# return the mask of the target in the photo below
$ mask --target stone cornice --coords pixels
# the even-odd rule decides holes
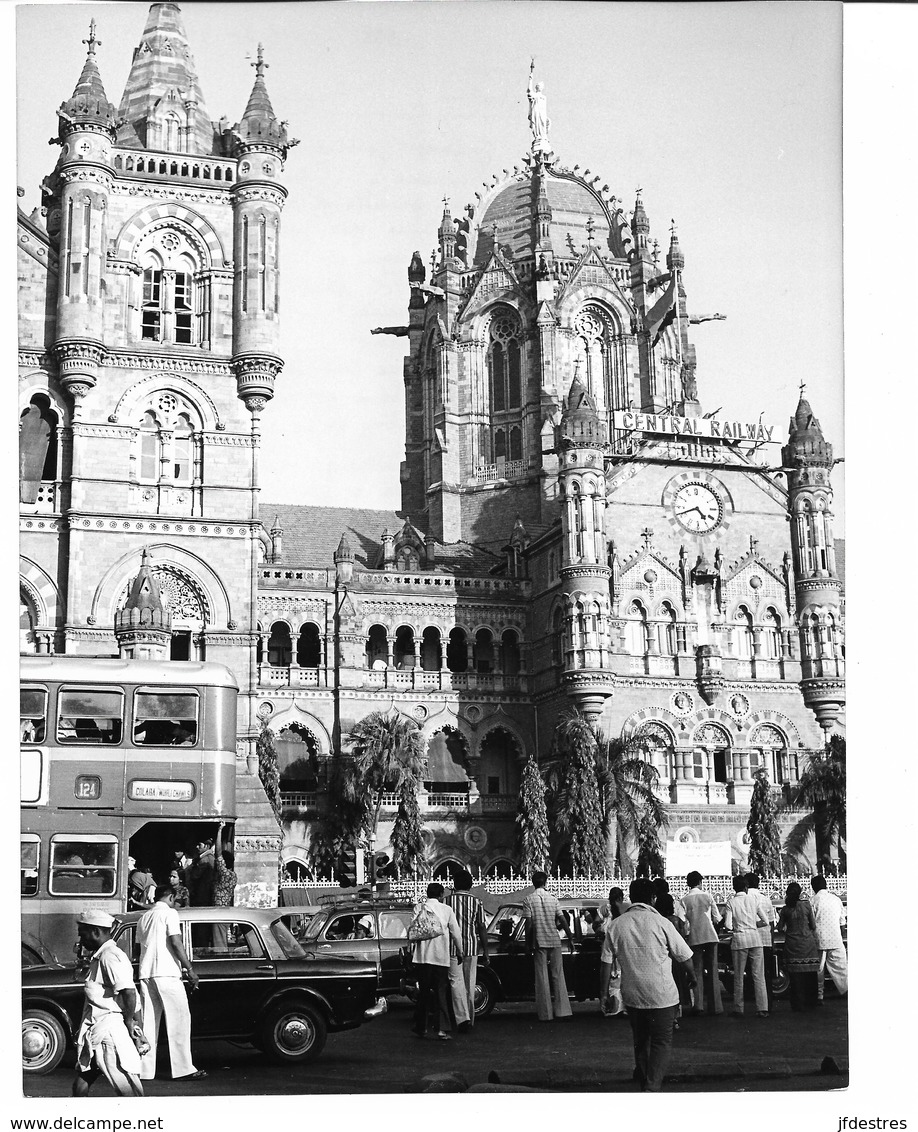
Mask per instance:
[[[245,521],[216,522],[182,518],[175,519],[143,518],[93,514],[71,511],[65,520],[71,530],[92,530],[96,533],[162,533],[172,535],[199,535],[224,538],[251,537],[260,526],[259,522]]]

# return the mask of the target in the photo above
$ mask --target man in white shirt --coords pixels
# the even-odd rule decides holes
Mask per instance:
[[[186,973],[193,992],[199,983],[183,946],[179,917],[174,907],[175,891],[170,885],[159,885],[155,890],[155,904],[139,920],[137,926],[137,942],[140,948],[139,975],[140,996],[143,1009],[144,1035],[150,1047],[142,1060],[141,1078],[147,1080],[155,1078],[157,1039],[161,1022],[165,1019],[172,1075],[174,1080],[201,1080],[207,1076],[206,1072],[195,1068],[191,1056],[191,1017],[182,975]]]
[[[684,966],[688,987],[695,986],[691,949],[672,924],[654,909],[654,890],[651,880],[640,878],[630,884],[631,906],[616,919],[607,921],[606,935],[611,951],[621,968],[621,992],[632,1030],[635,1060],[634,1076],[643,1091],[660,1091],[671,1052],[674,1024],[679,1001],[679,992],[673,976],[673,960]]]
[[[438,1018],[438,1028],[436,1036],[439,1040],[450,1040],[451,1036],[447,1031],[450,1026],[448,999],[448,979],[451,961],[450,950],[450,938],[455,946],[457,963],[461,965],[464,957],[461,932],[453,910],[443,902],[444,886],[437,882],[431,882],[427,887],[427,896],[424,907],[438,918],[442,927],[441,933],[433,938],[422,940],[414,944],[413,961],[417,969],[418,997],[414,1013],[412,1032],[421,1038],[425,1038],[430,1000],[435,999]]]
[[[748,895],[755,900],[759,924],[758,928],[763,948],[763,965],[769,1011],[773,1010],[773,999],[772,980],[774,973],[773,946],[773,929],[776,918],[773,904],[770,898],[759,890],[759,876],[755,873],[747,873],[746,878]]]
[[[708,997],[708,1013],[723,1014],[723,1008],[717,956],[718,938],[716,927],[721,921],[717,906],[711,894],[702,890],[703,877],[696,869],[686,876],[688,891],[683,902],[689,930],[688,942],[693,954],[693,969],[697,985],[694,994],[694,1004],[693,1013],[699,1015],[705,1012],[705,993]]]
[[[811,878],[811,884],[814,894],[811,904],[815,915],[817,944],[821,953],[821,962],[818,974],[818,1001],[823,1001],[825,975],[827,970],[839,994],[847,994],[847,954],[841,932],[841,927],[846,921],[844,905],[838,897],[829,891],[824,876],[818,875]]]
[[[142,1064],[134,1041],[142,1039],[142,1027],[136,1012],[137,1000],[130,961],[111,939],[114,919],[100,909],[82,913],[77,922],[80,945],[92,953],[84,990],[84,1009],[76,1039],[77,1061],[72,1093],[73,1097],[86,1097],[93,1083],[102,1073],[120,1096],[144,1096],[139,1077]]]
[[[734,1015],[742,1015],[744,1011],[743,979],[747,963],[751,969],[754,985],[757,1017],[768,1018],[768,1000],[764,974],[762,942],[758,929],[762,920],[758,913],[756,899],[746,891],[746,877],[733,877],[734,894],[726,901],[725,914],[725,925],[732,933],[731,945],[734,973],[732,1010]]]

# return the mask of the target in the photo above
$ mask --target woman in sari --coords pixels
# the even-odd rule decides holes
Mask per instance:
[[[816,941],[814,912],[809,902],[800,899],[802,886],[792,881],[787,887],[784,906],[780,914],[777,930],[785,933],[784,957],[790,979],[790,1004],[793,1011],[803,1011],[814,1007],[817,1000],[817,978],[820,962],[820,952]]]

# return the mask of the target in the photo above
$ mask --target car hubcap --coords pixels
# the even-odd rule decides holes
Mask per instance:
[[[280,1029],[280,1045],[285,1049],[292,1052],[300,1052],[309,1046],[313,1040],[313,1029],[308,1020],[301,1016],[293,1016],[283,1020]]]
[[[31,1064],[44,1062],[49,1055],[53,1045],[50,1036],[44,1028],[34,1023],[25,1023],[22,1032],[22,1045],[23,1059]]]

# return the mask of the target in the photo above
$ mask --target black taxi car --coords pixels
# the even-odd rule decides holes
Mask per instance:
[[[379,993],[383,995],[405,994],[405,950],[408,946],[407,931],[414,914],[414,906],[409,902],[383,896],[363,896],[342,894],[319,900],[319,911],[314,911],[297,936],[308,957],[317,958],[332,956],[348,957],[379,964]]]
[[[319,1056],[328,1033],[353,1028],[385,1012],[385,1000],[378,997],[378,966],[375,961],[327,953],[309,957],[283,921],[288,909],[190,908],[178,910],[184,945],[200,981],[197,991],[189,996],[193,1040],[215,1038],[247,1041],[278,1062],[289,1064],[308,1062]],[[27,1074],[48,1074],[59,1064],[73,1040],[82,1015],[86,966],[46,964],[22,968],[22,1029],[23,1071]],[[113,937],[118,947],[134,960],[136,924],[143,912],[118,916]]]
[[[480,958],[477,966],[475,1012],[477,1018],[488,1015],[498,1001],[521,1001],[534,1000],[534,968],[531,958],[526,956],[525,927],[522,902],[502,904],[488,925],[489,951],[489,965],[483,965]],[[600,958],[603,940],[602,925],[606,908],[604,901],[588,898],[561,898],[558,903],[570,929],[571,940],[563,930],[558,930],[562,951],[562,962],[569,996],[578,1001],[598,999],[600,990]]]

